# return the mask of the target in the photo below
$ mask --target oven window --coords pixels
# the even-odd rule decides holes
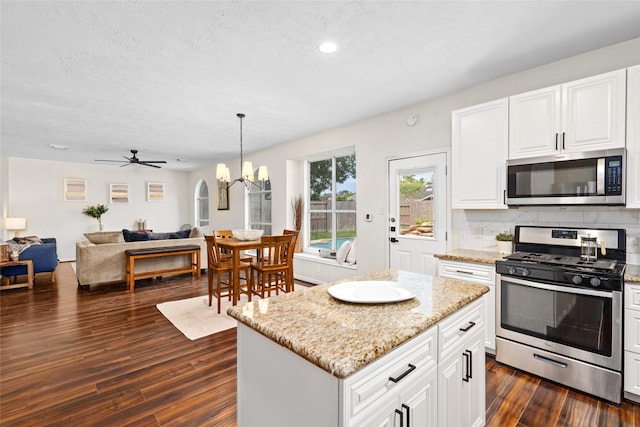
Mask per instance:
[[[608,298],[542,289],[508,282],[503,279],[501,283],[501,324],[502,328],[607,356],[611,356],[612,342],[612,299]]]

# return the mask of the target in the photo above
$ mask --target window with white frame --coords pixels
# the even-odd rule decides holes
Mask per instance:
[[[260,186],[251,185],[247,193],[248,201],[248,229],[259,229],[264,230],[265,235],[272,235],[271,198],[271,184],[270,180],[263,181],[259,181],[256,168],[255,175],[255,181]]]
[[[208,226],[210,222],[209,215],[209,193],[207,184],[205,180],[200,180],[196,187],[195,213],[196,211],[196,226]]]
[[[307,223],[310,229],[306,230],[310,249],[318,249],[337,250],[345,241],[354,241],[357,235],[356,230],[356,154],[329,155],[323,159],[308,161],[308,179],[307,198],[308,202],[307,217]]]

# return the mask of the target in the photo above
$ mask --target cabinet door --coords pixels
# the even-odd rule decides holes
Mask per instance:
[[[625,112],[626,90],[626,70],[616,71],[571,82],[562,86],[562,101],[563,105],[562,124],[564,134],[563,149],[567,151],[583,151],[600,149],[625,148]]]
[[[559,136],[561,132],[561,85],[537,90],[509,97],[509,159],[514,159],[531,157],[555,154],[559,147]]]
[[[640,65],[638,65],[627,69],[627,168],[626,172],[627,180],[627,208],[640,208]]]
[[[463,396],[463,378],[465,374],[466,365],[463,362],[462,351],[455,351],[439,362],[438,373],[438,426],[466,426],[465,422],[467,418],[463,412],[467,402],[462,402]]]
[[[405,419],[404,426],[436,426],[438,421],[437,416],[437,370],[435,367],[429,373],[418,381],[416,381],[404,392],[400,394],[399,403],[399,410],[405,414]]]
[[[485,426],[485,354],[482,336],[477,335],[474,341],[466,346],[469,355],[471,366],[471,377],[468,382],[463,382],[463,395],[468,401],[468,405],[469,413],[468,420],[464,425],[476,427]]]
[[[489,292],[483,296],[484,300],[485,324],[485,350],[492,354],[495,354],[496,346],[495,342],[496,338],[496,334],[495,330],[496,326],[496,315],[495,317],[496,301],[495,284],[489,285]]]
[[[640,354],[640,311],[625,309],[624,312],[624,349],[627,351],[631,351]]]
[[[452,209],[507,209],[504,198],[506,178],[505,168],[508,149],[508,98],[498,100],[452,112]]]

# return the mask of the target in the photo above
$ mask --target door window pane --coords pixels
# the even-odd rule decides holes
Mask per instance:
[[[205,226],[209,224],[209,196],[208,187],[206,181],[202,180],[199,183],[197,191],[196,206],[196,216],[197,214],[196,223],[197,226]]]
[[[398,208],[400,223],[400,235],[421,237],[426,238],[433,238],[433,230],[435,225],[434,210],[434,197],[433,188],[434,170],[422,170],[420,171],[409,171],[398,175],[398,186],[399,204]]]

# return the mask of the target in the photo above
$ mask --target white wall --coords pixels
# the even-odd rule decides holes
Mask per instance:
[[[103,217],[104,230],[136,229],[139,217],[147,220],[147,227],[159,232],[176,231],[185,223],[193,224],[190,213],[193,209],[193,191],[188,191],[189,179],[188,173],[132,166],[121,168],[117,166],[37,160],[11,157],[6,159],[8,166],[9,193],[1,197],[8,200],[7,216],[27,217],[27,230],[21,231],[19,235],[36,235],[40,237],[56,237],[58,256],[61,260],[75,260],[75,242],[85,240],[83,233],[98,231],[98,221],[81,213],[87,205],[108,204],[109,210]],[[64,201],[63,184],[65,178],[87,179],[88,183],[87,201]],[[129,183],[129,205],[109,205],[109,187],[111,183]],[[147,182],[165,182],[165,202],[146,202],[146,186]]]

